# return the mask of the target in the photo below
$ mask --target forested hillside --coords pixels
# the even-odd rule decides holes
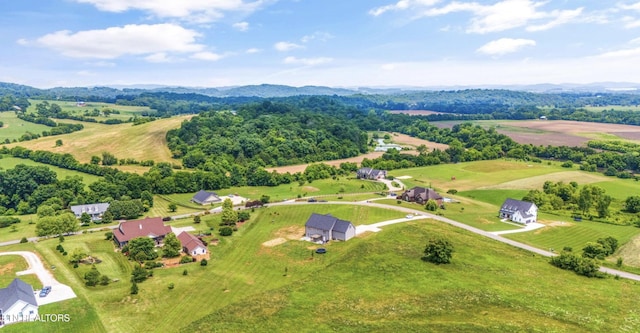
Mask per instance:
[[[367,151],[367,137],[366,133],[343,117],[334,117],[316,112],[305,111],[289,104],[265,102],[243,106],[236,113],[228,112],[204,112],[183,123],[181,128],[170,131],[167,135],[169,146],[175,157],[182,157],[184,166],[191,168],[203,168],[205,163],[217,163],[223,159],[229,162],[247,165],[253,162],[260,166],[278,166],[344,158],[356,156]]]

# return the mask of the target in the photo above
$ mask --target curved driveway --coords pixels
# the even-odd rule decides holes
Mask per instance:
[[[26,251],[13,251],[11,252],[0,252],[0,256],[5,255],[15,255],[22,256],[27,262],[29,267],[27,270],[15,273],[18,275],[35,274],[44,286],[51,286],[51,292],[45,297],[40,297],[36,294],[36,300],[38,305],[42,305],[56,302],[77,297],[76,295],[70,287],[59,282],[55,278],[44,266],[41,260],[34,252]]]

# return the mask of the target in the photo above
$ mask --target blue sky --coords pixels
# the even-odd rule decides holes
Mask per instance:
[[[0,81],[26,84],[38,87],[151,84],[211,87],[253,84],[322,85],[338,87],[374,86],[434,86],[557,83],[586,83],[612,81],[640,82],[640,1],[516,0],[470,1],[462,0],[79,0],[22,0],[0,2]]]

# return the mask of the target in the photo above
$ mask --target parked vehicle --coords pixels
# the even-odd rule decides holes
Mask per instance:
[[[42,288],[39,294],[39,297],[45,297],[49,294],[51,290],[51,286],[46,286]]]

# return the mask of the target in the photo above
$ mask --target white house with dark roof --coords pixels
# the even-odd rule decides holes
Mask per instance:
[[[221,200],[220,197],[214,192],[210,192],[202,190],[201,190],[195,194],[192,198],[191,201],[199,204],[204,205],[222,201]]]
[[[26,321],[33,321],[38,315],[38,307],[32,286],[17,278],[16,278],[5,288],[0,289],[0,327],[12,323]]]
[[[93,203],[95,204],[74,205],[70,207],[71,211],[75,214],[76,218],[80,218],[84,212],[90,215],[92,220],[98,220],[102,219],[102,215],[106,212],[109,207],[110,203]]]
[[[305,224],[305,236],[314,241],[319,241],[326,242],[332,240],[340,240],[345,241],[355,237],[355,227],[351,222],[339,219],[329,214],[325,215],[314,213],[312,214]]]
[[[534,223],[537,221],[537,217],[538,207],[534,203],[507,198],[501,207],[499,213],[499,217],[502,218],[508,219],[514,222],[525,224]]]
[[[372,180],[385,179],[387,176],[387,172],[386,170],[382,170],[374,169],[366,167],[364,167],[357,170],[357,174],[356,175],[358,179],[368,179]]]

